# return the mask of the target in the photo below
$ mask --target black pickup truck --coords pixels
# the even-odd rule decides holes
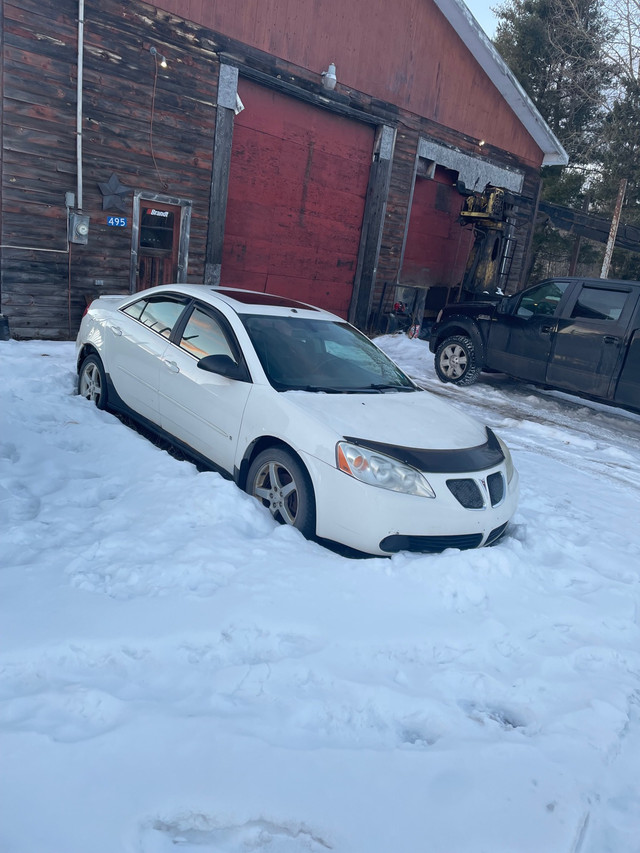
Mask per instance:
[[[429,347],[435,354],[435,369],[441,381],[464,385],[472,384],[483,370],[505,373],[514,377],[640,411],[640,282],[576,278],[548,279],[514,295],[491,301],[464,302],[447,305],[440,313],[430,332]]]

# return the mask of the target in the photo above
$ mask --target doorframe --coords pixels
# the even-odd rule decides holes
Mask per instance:
[[[191,216],[193,203],[189,200],[141,190],[135,190],[133,196],[132,236],[129,287],[131,293],[135,292],[137,274],[141,208],[141,202],[156,202],[160,204],[172,205],[180,208],[180,220],[176,283],[186,283],[187,279]]]

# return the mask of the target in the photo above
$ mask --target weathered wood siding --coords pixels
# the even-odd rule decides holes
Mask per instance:
[[[88,245],[67,245],[65,193],[76,192],[76,96],[77,2],[73,0],[4,0],[2,217],[2,304],[15,336],[59,338],[74,334],[87,300],[101,292],[128,292],[131,249],[131,195],[126,197],[126,211],[103,211],[99,182],[106,182],[114,172],[124,186],[193,199],[189,278],[201,281],[210,181],[218,62],[211,44],[199,41],[196,26],[140,3],[88,0],[85,7],[83,161],[83,212],[91,217]],[[148,48],[153,45],[170,63],[155,76],[155,61]],[[128,217],[128,228],[107,227],[109,212]],[[152,153],[150,133],[152,109],[154,114]]]
[[[41,310],[43,301],[50,300],[51,312],[65,319],[67,294],[64,284],[68,276],[67,231],[64,192],[73,189],[75,178],[75,25],[72,18],[61,9],[48,9],[41,3],[14,4],[4,1],[2,67],[3,94],[2,113],[3,142],[2,159],[2,284],[3,310],[11,318],[14,314],[34,316],[34,330],[37,337],[47,328],[48,310]],[[31,328],[12,328],[13,333],[30,335]],[[13,245],[31,247],[26,250],[12,250]],[[60,336],[59,320],[55,336]],[[34,38],[34,28],[41,38]]]

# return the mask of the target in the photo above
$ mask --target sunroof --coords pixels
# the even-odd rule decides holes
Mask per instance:
[[[219,288],[215,288],[215,293],[220,293],[243,304],[266,305],[277,307],[299,308],[305,310],[319,310],[311,306],[274,294],[267,293]]]

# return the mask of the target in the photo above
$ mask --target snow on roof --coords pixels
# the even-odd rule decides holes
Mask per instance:
[[[491,81],[501,94],[544,154],[543,165],[566,165],[569,159],[567,153],[560,142],[551,130],[533,103],[462,0],[434,0],[435,4],[445,16]]]

